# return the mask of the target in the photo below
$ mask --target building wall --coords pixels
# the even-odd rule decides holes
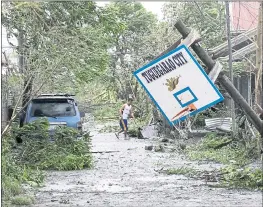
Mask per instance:
[[[257,27],[258,21],[258,12],[260,4],[260,2],[249,2],[241,1],[243,2],[236,1],[238,2],[232,2],[230,7],[232,28],[233,31],[245,30],[249,30]]]
[[[254,89],[255,91],[255,76],[252,72],[250,79],[250,75],[248,72],[244,72],[239,75],[241,76],[235,76],[234,79],[234,84],[235,86],[243,97],[249,104],[250,106],[254,106],[255,102]],[[236,108],[238,108],[238,106],[236,103]],[[230,105],[229,106],[230,108]]]

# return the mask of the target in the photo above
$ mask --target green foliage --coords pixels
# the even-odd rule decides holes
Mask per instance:
[[[223,174],[223,179],[222,177],[221,185],[227,187],[241,188],[254,189],[258,189],[263,190],[263,173],[262,169],[252,169],[248,167],[244,168],[239,168],[236,166],[231,165],[221,169],[221,173]]]
[[[222,137],[218,136],[218,138],[216,134],[211,133],[202,140],[200,144],[193,146],[187,147],[185,151],[188,158],[192,160],[208,160],[225,164],[231,164],[233,161],[234,163],[242,165],[247,163],[249,159],[247,152],[247,151],[241,144],[237,147],[236,147],[229,145],[232,139],[228,137]]]
[[[128,136],[131,137],[137,137],[138,135],[138,128],[134,128],[136,129],[133,128],[131,129],[129,129],[128,132]]]
[[[172,174],[179,175],[183,175],[190,176],[198,174],[198,171],[196,169],[187,167],[179,167],[181,168],[177,168],[169,169],[165,172],[169,175],[174,175]]]
[[[2,152],[1,156],[2,178],[2,193],[3,203],[8,203],[9,200],[15,196],[21,195],[25,193],[22,187],[22,183],[27,183],[34,186],[38,186],[43,183],[44,179],[44,174],[43,172],[38,170],[39,169],[33,169],[29,167],[18,164],[16,159],[12,150],[13,146],[13,142],[9,142],[12,138],[10,135],[9,136],[5,136],[2,140]]]
[[[129,121],[129,130],[133,131],[131,130],[133,130],[137,131],[138,127],[142,127],[147,125],[149,121],[149,118],[148,117],[145,117],[141,118],[137,118],[133,120],[133,119]]]
[[[225,37],[225,5],[219,2],[215,1],[211,1],[207,2],[179,2],[167,3],[164,7],[164,18],[172,27],[175,22],[178,19],[182,20],[186,25],[187,27],[195,29],[199,32],[202,38],[201,44],[203,44],[208,48],[214,47],[223,42]]]
[[[94,110],[92,112],[96,120],[102,120],[102,121],[106,118],[114,118],[118,119],[119,115],[119,110],[121,107],[123,103],[121,102],[117,102],[117,103],[113,105],[114,104],[109,105],[105,105],[101,107],[94,107]]]
[[[206,135],[204,139],[202,141],[200,145],[199,144],[200,149],[215,149],[220,148],[224,146],[224,144],[229,144],[232,140],[232,138],[228,137],[217,136],[216,133],[211,133],[207,135]]]
[[[34,168],[28,167],[25,165],[24,164],[22,171],[23,172],[22,177],[22,181],[31,185],[32,186],[39,186],[43,183],[45,176],[44,172],[38,169],[39,168]]]
[[[23,45],[17,48],[17,53],[25,56],[27,65],[23,71],[23,80],[33,75],[34,79],[33,89],[39,87],[43,82],[44,86],[42,91],[77,92],[83,82],[90,82],[93,78],[102,74],[108,66],[108,40],[109,36],[105,34],[107,30],[100,19],[101,10],[97,7],[95,2],[90,1],[86,2],[6,2],[3,4],[2,17],[2,22],[7,31],[8,37],[17,37],[23,40]]]
[[[219,116],[219,114],[215,112],[210,109],[206,110],[206,111],[202,113],[202,112],[196,115],[197,117],[195,122],[194,123],[195,126],[200,127],[205,127],[205,119],[217,117]]]
[[[234,75],[238,76],[242,74],[242,72],[244,72],[248,70],[246,69],[252,66],[248,65],[252,63],[248,63],[247,60],[243,60],[239,62],[234,62],[232,63],[232,67],[234,74]],[[229,72],[229,66],[228,62],[222,62],[223,68],[227,75]]]
[[[157,21],[156,17],[152,13],[147,11],[140,2],[124,2],[119,1],[115,2],[112,2],[106,6],[103,13],[105,18],[109,21],[109,27],[111,39],[111,51],[110,66],[107,71],[107,73],[102,79],[107,83],[106,87],[109,87],[116,91],[120,99],[125,99],[134,91],[135,96],[138,97],[138,87],[135,79],[132,74],[140,65],[145,64],[145,56],[148,56],[149,52],[153,52],[154,50],[145,49],[145,39],[152,33],[152,28],[156,25]]]
[[[87,134],[78,140],[76,136],[78,133],[75,129],[64,127],[58,128],[56,129],[53,143],[50,139],[48,128],[49,125],[47,119],[39,119],[34,122],[28,124],[21,128],[13,128],[9,135],[4,138],[2,144],[3,144],[2,151],[2,185],[4,201],[6,203],[11,200],[12,204],[21,205],[27,205],[32,203],[32,199],[23,194],[24,192],[22,186],[21,188],[22,183],[26,183],[34,187],[40,186],[44,181],[45,175],[42,170],[44,169],[65,170],[74,170],[86,168],[91,168],[90,142],[90,136]],[[23,141],[21,145],[16,146],[13,141],[16,137],[20,137]]]
[[[49,138],[49,135],[48,130],[49,124],[47,120],[42,118],[40,119],[38,119],[34,122],[27,124],[23,127],[22,128],[14,127],[12,130],[12,135],[15,137],[19,137],[23,140],[26,145],[28,140],[29,141],[33,139],[36,139],[37,143],[39,141],[44,141],[48,142]],[[41,132],[43,133],[38,133]]]
[[[248,164],[252,160],[256,158],[253,153],[251,155],[251,150],[253,151],[254,147],[253,141],[251,144],[250,142],[251,148],[250,150],[241,143],[237,142],[235,147],[234,143],[234,139],[227,137],[218,137],[215,133],[211,133],[206,136],[199,145],[189,147],[185,150],[187,157],[192,160],[207,160],[221,163],[227,165],[221,169],[216,175],[220,178],[219,186],[225,187],[236,188],[259,189],[263,190],[263,174],[262,169],[256,169],[248,167],[241,167]],[[219,148],[218,146],[224,146]]]
[[[15,177],[7,176],[3,176],[2,181],[2,188],[4,189],[3,191],[3,195],[1,195],[5,198],[3,199],[8,198],[10,197],[8,196],[15,195],[13,196],[21,194],[23,191],[23,189],[22,189],[20,181],[16,179],[13,178]]]
[[[77,139],[78,131],[72,128],[64,127],[58,127],[55,131],[54,138],[53,136],[54,142],[51,142],[49,136],[47,128],[48,124],[47,120],[39,120],[25,126],[23,130],[19,130],[20,136],[23,141],[21,149],[18,152],[17,158],[21,164],[24,164],[33,168],[45,169],[62,170],[73,170],[87,168],[91,167],[91,155],[89,154],[90,146],[90,140],[88,136],[84,137],[81,139]]]
[[[25,195],[18,195],[20,196],[16,196],[12,198],[11,203],[14,205],[30,205],[34,203],[35,201],[33,197]]]
[[[209,177],[219,181],[219,182],[216,186],[232,188],[258,189],[261,190],[263,189],[263,173],[262,169],[252,169],[248,167],[244,168],[239,168],[238,166],[234,165],[229,165],[225,167],[224,167],[219,170],[212,172],[203,171],[199,171],[193,168],[185,167],[175,168],[166,170],[165,172],[169,175],[184,175],[188,177],[202,178],[206,178],[207,179]]]
[[[101,133],[113,133],[114,131],[114,133],[120,130],[120,126],[119,125],[115,126],[107,125],[109,126],[105,126],[98,132]],[[118,124],[118,120],[116,120],[117,125]]]
[[[229,164],[233,162],[233,161],[238,163],[239,164],[245,164],[249,161],[248,160],[245,154],[245,151],[243,150],[234,149],[228,146],[216,150],[212,149],[201,150],[197,148],[198,149],[191,149],[187,148],[187,157],[192,160],[207,160],[221,163],[225,164]]]

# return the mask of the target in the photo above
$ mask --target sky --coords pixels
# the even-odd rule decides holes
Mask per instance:
[[[17,62],[17,56],[14,48],[12,48],[11,44],[10,46],[7,40],[7,37],[6,30],[2,25],[2,32],[1,30],[2,39],[1,44],[2,52],[5,52],[8,57],[10,62],[15,63]],[[10,41],[16,45],[17,43],[17,42],[16,38],[12,37],[14,38],[10,38]]]
[[[139,1],[146,9],[146,10],[150,11],[155,14],[156,14],[159,19],[161,20],[163,16],[162,15],[161,9],[163,5],[166,2],[156,1]],[[111,1],[99,1],[95,3],[100,6],[103,6]]]
[[[156,1],[150,2],[152,1],[144,1],[146,2],[141,2],[146,9],[147,10],[153,12],[155,15],[156,13],[159,19],[160,17],[160,20],[163,16],[161,10],[162,7],[165,2],[160,2]]]

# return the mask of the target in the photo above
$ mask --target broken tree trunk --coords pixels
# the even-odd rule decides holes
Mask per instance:
[[[260,133],[262,138],[263,136],[263,123],[258,116],[249,105],[233,84],[228,78],[226,75],[221,72],[218,78],[218,80],[223,86],[234,100],[240,107],[245,113],[247,115],[249,119],[255,127]],[[207,67],[207,74],[211,71],[215,64],[215,62],[206,52],[200,45],[199,43],[195,43],[191,45],[192,48],[201,60]],[[179,20],[175,25],[176,29],[180,32],[183,38],[187,37],[191,30],[186,27],[183,23],[183,22]]]

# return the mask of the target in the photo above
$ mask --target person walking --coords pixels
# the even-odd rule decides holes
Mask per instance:
[[[120,119],[120,124],[121,130],[117,133],[115,133],[116,136],[119,140],[119,134],[123,132],[124,132],[124,136],[126,140],[127,139],[128,123],[128,118],[134,118],[134,116],[132,106],[133,99],[131,98],[129,98],[127,103],[126,103],[121,107],[119,111]]]

